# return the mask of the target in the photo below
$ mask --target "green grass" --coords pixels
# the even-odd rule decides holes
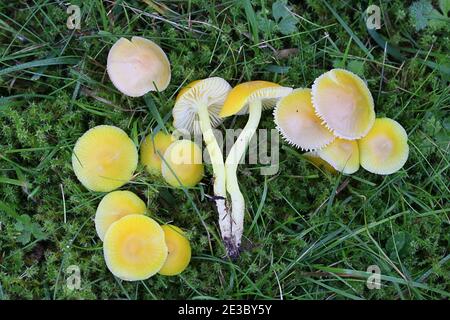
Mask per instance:
[[[383,26],[380,30],[367,31],[362,14],[366,7],[353,1],[306,1],[291,7],[297,29],[289,31],[291,21],[273,19],[272,1],[181,1],[71,1],[81,6],[82,18],[80,31],[67,30],[65,8],[62,1],[36,0],[17,3],[5,0],[0,3],[0,199],[0,299],[209,299],[449,299],[449,216],[450,184],[449,129],[449,20],[417,30],[407,2],[398,0],[375,3],[381,6]],[[222,76],[233,85],[246,80],[264,79],[295,87],[309,87],[317,76],[333,67],[349,68],[366,80],[376,102],[376,115],[394,118],[404,126],[409,135],[410,157],[404,168],[391,176],[377,176],[362,170],[351,176],[332,176],[308,163],[300,152],[283,143],[280,152],[280,170],[276,176],[259,176],[259,165],[243,165],[239,167],[240,182],[248,207],[245,218],[244,251],[239,261],[232,262],[224,257],[214,206],[204,195],[212,194],[211,168],[207,166],[207,176],[197,188],[184,191],[168,187],[160,177],[150,176],[140,167],[135,180],[122,188],[134,191],[147,202],[152,215],[162,222],[171,222],[187,230],[193,249],[192,263],[180,277],[155,276],[146,281],[130,283],[115,279],[107,269],[102,256],[102,245],[95,232],[93,216],[102,194],[87,191],[76,179],[71,168],[71,151],[77,138],[90,127],[101,124],[111,124],[123,128],[137,143],[153,128],[172,127],[171,110],[177,90],[189,81],[210,76]],[[119,93],[110,82],[105,69],[108,50],[119,37],[143,36],[158,42],[167,53],[172,65],[172,80],[168,89],[147,100],[127,98]],[[79,265],[82,278],[81,290],[67,289],[65,271],[69,265]],[[366,286],[369,265],[378,265],[382,272],[382,289],[370,291]],[[225,120],[221,128],[243,128],[245,118]],[[264,112],[260,128],[274,128],[271,112]],[[439,9],[437,0],[431,4]]]

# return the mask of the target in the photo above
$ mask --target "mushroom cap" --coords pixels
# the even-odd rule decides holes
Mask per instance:
[[[321,158],[320,157],[317,153],[317,151],[311,151],[303,154],[304,159],[305,158],[317,167],[325,170],[329,172],[330,173],[334,174],[337,172],[336,169],[327,162]]]
[[[305,150],[314,150],[322,148],[332,142],[335,138],[331,131],[321,124],[322,120],[316,114],[311,102],[311,89],[295,89],[293,92],[279,100],[274,110],[274,120],[277,129],[285,140],[296,147]]]
[[[250,102],[257,99],[262,101],[263,108],[265,109],[273,107],[276,103],[278,99],[287,95],[292,92],[293,89],[288,87],[284,87],[276,83],[267,81],[257,80],[243,83],[237,85],[231,90],[226,99],[220,112],[220,117],[226,117],[237,114],[243,114],[248,113],[248,107]]]
[[[168,87],[171,77],[171,70],[170,63],[165,53],[157,44],[150,40],[140,37],[132,37],[131,41],[125,38],[120,38],[112,47],[109,52],[107,60],[107,71],[110,78],[115,87],[124,94],[133,97],[138,97],[143,95],[150,91],[163,91]]]
[[[103,241],[106,233],[110,226],[115,222],[127,215],[134,214],[144,214],[146,211],[146,205],[135,193],[128,191],[114,191],[104,196],[97,207],[95,218],[95,227],[99,238]]]
[[[218,126],[222,121],[221,117],[219,115],[220,110],[231,88],[231,87],[227,81],[219,77],[212,77],[209,78],[192,82],[185,87],[181,89],[178,95],[172,112],[174,120],[173,123],[174,127],[178,129],[183,129],[195,134],[201,134],[201,131],[198,114],[198,108],[201,103],[207,103],[211,126],[214,127]]]
[[[113,126],[105,125],[101,125],[93,128],[84,133],[77,141],[73,150],[72,159],[72,164],[74,172],[80,182],[87,188],[93,191],[104,192],[109,192],[122,186],[130,180],[137,166],[138,160],[138,155],[136,147],[133,142],[123,130]]]
[[[322,149],[318,150],[317,153],[322,159],[328,163],[335,169],[346,174],[351,174],[356,172],[359,168],[359,157],[358,143],[352,140],[348,140],[337,138],[334,141]]]
[[[160,225],[154,220],[144,215],[135,215],[128,215],[113,223],[107,231],[105,236],[103,249],[104,253],[104,257],[108,268],[115,276],[123,280],[130,281],[145,280],[158,272],[164,264],[168,253],[164,232]]]
[[[385,175],[391,174],[402,168],[408,159],[409,152],[408,139],[407,134],[403,127],[397,122],[389,118],[378,118],[370,131],[365,137],[358,141],[360,152],[361,166],[368,171],[376,174]]]
[[[161,169],[162,157],[164,153],[169,146],[174,141],[172,135],[160,131],[154,135],[150,134],[145,138],[141,145],[140,152],[140,161],[145,167],[149,173],[156,174],[161,174]]]
[[[333,69],[323,74],[315,80],[312,89],[312,102],[318,116],[322,119],[324,123],[336,136],[344,139],[353,140],[358,139],[366,135],[372,127],[375,119],[374,104],[372,96],[367,86],[363,80],[349,71],[341,69]]]
[[[189,264],[191,257],[191,247],[189,241],[185,236],[183,231],[179,228],[173,225],[163,225],[162,228],[165,234],[165,238],[166,244],[168,248],[168,255],[163,267],[159,270],[159,274],[167,276],[172,276],[177,275],[183,272]]]
[[[166,182],[175,187],[181,187],[180,182],[185,187],[193,187],[201,180],[204,174],[204,166],[202,162],[202,149],[196,144],[189,140],[178,140],[171,144],[164,154],[164,160],[162,163],[162,175]]]

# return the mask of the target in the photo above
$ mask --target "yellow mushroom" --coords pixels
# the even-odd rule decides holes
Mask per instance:
[[[322,120],[316,115],[311,102],[311,89],[296,89],[290,94],[280,99],[277,104],[274,110],[274,121],[278,130],[286,141],[294,146],[303,150],[313,150],[320,149],[332,142],[336,137],[326,127],[321,124]]]
[[[159,270],[159,274],[167,276],[172,276],[177,275],[181,273],[186,269],[189,264],[191,257],[191,247],[189,241],[185,236],[183,231],[179,228],[175,226],[171,225],[165,225],[161,227],[164,231],[166,244],[168,248],[168,255],[163,267]]]
[[[146,137],[141,145],[140,152],[140,161],[145,167],[148,172],[152,174],[161,174],[161,165],[162,161],[161,159],[164,153],[169,146],[174,141],[172,135],[160,131],[155,135],[150,134]]]
[[[140,37],[132,37],[131,41],[125,38],[120,38],[112,47],[109,52],[107,60],[107,71],[110,78],[115,87],[124,94],[133,97],[141,96],[151,91],[164,91],[170,83],[171,73],[170,63],[165,53],[157,44],[150,40]]]
[[[95,227],[99,237],[103,242],[105,234],[110,226],[115,222],[127,215],[134,214],[144,214],[146,211],[146,205],[135,193],[128,191],[114,191],[104,196],[97,207],[95,218]]]
[[[332,143],[325,147],[317,151],[317,155],[329,164],[335,169],[346,174],[351,174],[356,172],[359,168],[359,157],[358,142],[351,140],[347,140],[339,138],[336,138]]]
[[[112,224],[106,233],[103,248],[105,261],[109,270],[117,277],[123,280],[130,281],[145,280],[158,272],[164,264],[167,258],[168,250],[165,240],[164,232],[160,225],[154,220],[144,215],[127,215]]]
[[[326,171],[332,174],[336,174],[337,173],[336,169],[327,162],[321,158],[320,157],[317,153],[317,151],[311,151],[303,154],[304,159],[305,158],[310,162],[317,167]]]
[[[193,142],[189,140],[178,140],[171,144],[164,154],[164,159],[162,163],[162,175],[166,182],[175,187],[180,187],[181,185],[185,187],[192,187],[198,184],[202,178],[204,173],[204,167],[202,161],[202,150]]]
[[[243,226],[245,207],[245,203],[244,198],[240,190],[236,173],[239,162],[244,155],[249,143],[259,124],[263,108],[269,108],[274,106],[278,100],[292,92],[292,88],[284,87],[276,83],[265,81],[252,81],[239,84],[232,89],[228,95],[220,112],[220,116],[224,117],[249,113],[249,118],[243,130],[230,150],[225,162],[226,180],[226,187],[231,199],[232,213],[223,219],[219,218],[219,222],[221,226],[222,235],[228,255],[233,259],[238,258],[243,230]]]
[[[104,192],[109,192],[122,186],[130,180],[137,166],[138,158],[137,149],[133,142],[123,130],[113,126],[101,125],[93,128],[84,133],[77,141],[73,150],[72,159],[72,164],[74,172],[80,182],[87,188],[93,191]]]
[[[361,166],[368,171],[376,174],[385,175],[391,174],[401,169],[407,161],[409,153],[408,139],[407,134],[403,127],[397,121],[387,118],[378,118],[370,131],[365,137],[358,141],[360,152]]]
[[[341,69],[334,69],[325,73],[316,79],[312,87],[312,102],[318,116],[322,119],[324,123],[336,136],[344,139],[353,140],[358,139],[366,135],[372,127],[375,119],[374,104],[372,96],[367,86],[363,80],[349,71]]]

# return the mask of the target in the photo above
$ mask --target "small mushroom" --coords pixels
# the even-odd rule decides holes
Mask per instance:
[[[80,182],[87,188],[93,191],[104,192],[109,192],[122,186],[128,182],[132,177],[137,165],[138,159],[138,155],[136,147],[133,142],[123,130],[113,126],[105,125],[101,125],[93,128],[84,133],[77,141],[73,150],[72,159],[72,164],[74,172]]]
[[[202,161],[202,151],[195,143],[189,140],[177,140],[169,146],[164,154],[164,158],[162,164],[162,175],[166,182],[175,187],[180,187],[181,185],[185,187],[192,187],[198,184],[204,175],[204,167]]]
[[[391,174],[401,169],[407,161],[409,153],[408,139],[407,134],[403,127],[397,122],[389,118],[377,118],[372,128],[367,135],[358,141],[360,152],[361,166],[368,171],[376,174],[385,175]]]
[[[336,174],[337,173],[336,169],[327,162],[321,158],[320,157],[317,153],[317,151],[311,151],[303,154],[304,159],[305,158],[311,163],[315,166],[320,169],[322,169],[332,174]]]
[[[105,236],[103,249],[105,261],[109,270],[117,277],[123,280],[130,281],[145,280],[158,272],[164,264],[168,253],[164,232],[160,225],[154,220],[144,215],[128,215],[113,223],[107,231]]]
[[[325,73],[316,79],[312,87],[312,102],[318,116],[322,119],[324,123],[336,136],[344,139],[353,140],[358,139],[366,135],[372,127],[375,119],[374,104],[372,96],[367,86],[363,80],[349,71],[341,69],[334,69]]]
[[[191,133],[198,134],[202,134],[211,162],[214,177],[213,180],[214,197],[219,217],[219,221],[229,221],[230,217],[227,210],[226,201],[227,198],[225,176],[225,168],[222,151],[213,132],[213,128],[220,124],[222,120],[219,113],[228,94],[231,88],[227,81],[218,77],[214,77],[192,82],[182,89],[178,95],[173,110],[173,124],[175,128],[185,130]],[[222,235],[230,232],[224,228],[229,227],[230,223],[219,223]]]
[[[95,218],[95,227],[99,237],[103,242],[105,234],[110,226],[115,222],[127,215],[134,214],[144,214],[146,211],[146,205],[135,193],[128,191],[114,191],[104,196],[97,207]]]
[[[173,225],[163,225],[162,228],[165,234],[165,239],[168,250],[168,255],[163,267],[159,270],[159,274],[166,276],[172,276],[177,275],[181,273],[186,269],[189,264],[191,257],[191,247],[189,241],[185,236],[183,231],[179,228]]]
[[[346,174],[351,174],[356,172],[359,168],[359,157],[358,142],[351,140],[347,140],[339,138],[336,138],[332,143],[325,147],[317,151],[318,156],[322,159],[328,163],[335,169]]]
[[[149,134],[144,140],[141,145],[140,152],[140,161],[145,167],[148,172],[152,174],[161,174],[161,165],[162,161],[161,159],[167,149],[173,141],[173,136],[160,131],[155,135]]]
[[[296,89],[290,94],[280,99],[277,104],[274,110],[274,121],[278,130],[286,141],[296,147],[306,151],[320,149],[332,142],[336,137],[326,127],[322,125],[322,121],[316,114],[311,102],[311,89]]]
[[[231,115],[248,113],[249,117],[247,123],[231,149],[225,162],[226,180],[227,190],[231,198],[231,206],[232,210],[231,219],[221,220],[220,224],[224,225],[231,224],[231,227],[227,226],[221,228],[227,232],[222,234],[228,254],[232,259],[238,258],[243,230],[243,225],[245,206],[244,198],[240,190],[236,173],[238,164],[244,155],[250,141],[258,126],[263,108],[268,108],[272,107],[276,104],[277,100],[291,93],[293,88],[283,87],[273,82],[263,81],[252,81],[236,85],[230,92],[224,104],[220,113],[220,117],[226,117]]]
[[[117,89],[127,96],[136,97],[142,96],[151,91],[163,91],[168,87],[171,77],[171,72],[170,63],[165,53],[157,44],[150,40],[140,37],[132,37],[131,41],[125,38],[120,38],[112,47],[109,52],[107,60],[107,72],[112,82]]]

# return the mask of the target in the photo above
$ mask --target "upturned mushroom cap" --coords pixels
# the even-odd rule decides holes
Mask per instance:
[[[144,214],[146,211],[146,205],[135,193],[128,191],[114,191],[104,196],[97,207],[95,218],[95,227],[99,237],[103,242],[105,234],[111,225],[126,215],[135,214]]]
[[[160,225],[154,220],[144,215],[127,215],[112,224],[106,233],[103,248],[105,261],[109,270],[117,277],[123,280],[130,281],[145,280],[158,272],[164,264],[168,253],[164,232]]]
[[[388,118],[378,118],[370,131],[365,137],[358,141],[360,152],[361,166],[368,171],[376,174],[385,175],[391,174],[402,168],[408,159],[409,151],[407,134],[403,127],[396,121]]]
[[[358,143],[355,141],[336,138],[332,143],[325,147],[317,151],[317,154],[325,161],[338,171],[342,172],[346,174],[351,174],[355,172],[359,169],[359,156]]]
[[[174,120],[173,123],[174,127],[178,129],[183,129],[196,134],[201,134],[201,130],[198,115],[198,106],[202,103],[207,103],[209,115],[212,128],[218,126],[222,121],[221,117],[219,116],[220,110],[231,88],[227,81],[219,77],[214,77],[192,82],[182,89],[178,95],[172,112]]]
[[[204,172],[204,167],[202,161],[202,151],[198,145],[189,140],[178,140],[171,144],[164,154],[164,159],[162,163],[162,175],[167,183],[175,187],[181,187],[180,182],[185,187],[193,187],[202,179]]]
[[[161,174],[161,169],[162,157],[164,153],[169,146],[174,141],[172,135],[160,131],[152,137],[152,134],[148,135],[144,140],[141,145],[140,152],[140,161],[145,167],[149,173],[156,174]]]
[[[367,86],[363,80],[349,71],[341,69],[334,69],[325,73],[316,79],[312,87],[312,102],[318,116],[323,120],[325,125],[337,136],[344,139],[353,140],[358,139],[366,135],[372,127],[375,119],[374,104],[372,96]]]
[[[161,227],[164,231],[166,244],[168,248],[168,255],[163,267],[159,270],[159,274],[167,276],[172,276],[177,275],[183,272],[189,264],[191,257],[191,247],[189,241],[185,236],[183,231],[179,228],[175,226],[171,225],[165,225]]]
[[[226,117],[237,114],[243,114],[248,113],[248,107],[250,102],[257,99],[261,101],[264,109],[273,107],[276,103],[278,99],[287,95],[292,92],[293,88],[284,87],[276,83],[258,80],[256,81],[251,81],[243,83],[237,85],[231,90],[226,99],[220,112],[220,117]]]
[[[157,44],[150,40],[140,37],[132,37],[131,41],[121,37],[112,47],[109,52],[107,60],[107,71],[110,78],[116,88],[124,94],[133,97],[138,97],[143,95],[150,91],[164,91],[170,83],[171,73],[170,63],[165,53]]]
[[[322,148],[333,141],[336,137],[326,127],[321,124],[322,120],[316,115],[311,102],[311,89],[297,89],[279,100],[274,110],[274,120],[277,129],[285,140],[296,147],[305,150],[314,150]]]
[[[133,142],[123,130],[113,126],[101,125],[93,128],[84,133],[78,140],[75,145],[72,156],[72,164],[74,172],[80,182],[87,188],[93,191],[104,192],[108,192],[118,188],[127,183],[131,178],[137,166],[138,159],[138,155],[136,147]]]

